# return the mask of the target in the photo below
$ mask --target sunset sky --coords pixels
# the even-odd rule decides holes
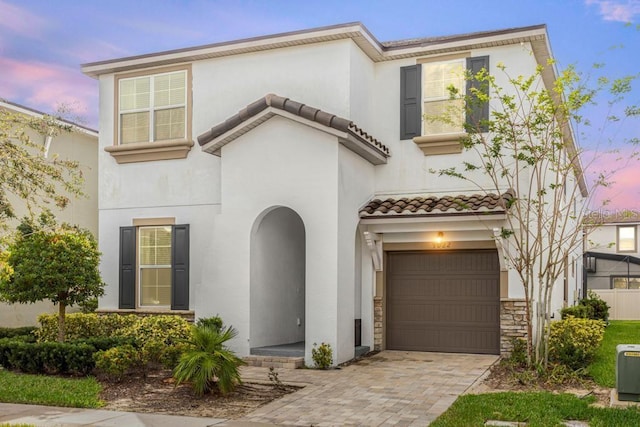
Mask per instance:
[[[45,112],[55,112],[62,104],[71,109],[73,118],[80,118],[85,125],[98,129],[98,82],[80,73],[80,64],[121,57],[356,21],[362,22],[379,41],[386,41],[417,37],[437,36],[542,24],[547,24],[552,49],[560,69],[574,63],[582,72],[589,73],[594,63],[604,63],[606,68],[595,72],[614,77],[640,73],[640,0],[487,0],[480,2],[465,0],[378,1],[370,0],[277,1],[147,0],[74,1],[70,0],[0,0],[0,98]],[[580,144],[586,151],[583,161],[591,174],[604,169],[621,169],[614,177],[615,185],[597,199],[609,198],[613,201],[606,209],[640,209],[640,161],[629,159],[634,149],[622,143],[626,139],[640,137],[640,119],[612,123],[603,128],[608,112],[605,99],[585,112],[593,127],[578,126],[576,133]],[[640,105],[640,88],[635,88],[626,101],[631,104]],[[611,148],[607,143],[612,140],[619,153],[604,153]]]

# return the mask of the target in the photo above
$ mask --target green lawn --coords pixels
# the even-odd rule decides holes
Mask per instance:
[[[562,421],[571,420],[580,420],[587,421],[591,427],[604,426],[640,426],[640,410],[636,408],[617,409],[589,407],[593,401],[593,397],[582,399],[570,394],[554,394],[547,392],[505,392],[475,395],[466,395],[459,397],[452,406],[430,426],[435,427],[482,426],[488,420],[494,420],[527,422],[530,427],[541,426],[558,426]]]
[[[596,383],[604,387],[615,388],[616,381],[615,377],[616,355],[616,346],[619,344],[640,344],[640,321],[611,321],[610,325],[606,328],[603,341],[592,364],[588,367],[588,373],[592,376]]]
[[[102,406],[99,395],[102,386],[93,378],[65,378],[50,376],[33,375],[13,373],[0,369],[0,402],[11,403],[21,403],[68,407],[89,408],[94,408]]]

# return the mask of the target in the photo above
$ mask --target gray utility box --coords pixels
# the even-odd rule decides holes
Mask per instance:
[[[618,395],[618,400],[623,401],[640,401],[640,345],[626,344],[621,344],[616,347],[617,358],[616,356],[616,387]]]

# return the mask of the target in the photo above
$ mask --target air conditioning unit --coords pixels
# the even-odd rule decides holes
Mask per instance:
[[[640,345],[626,344],[621,344],[616,347],[617,358],[616,359],[616,387],[618,395],[618,400],[623,401],[640,401]]]

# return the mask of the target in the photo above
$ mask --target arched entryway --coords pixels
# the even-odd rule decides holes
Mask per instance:
[[[303,355],[305,335],[305,228],[302,220],[296,212],[287,207],[273,207],[263,212],[254,223],[251,236],[250,260],[250,346],[252,354],[273,354],[280,352],[284,355]]]

